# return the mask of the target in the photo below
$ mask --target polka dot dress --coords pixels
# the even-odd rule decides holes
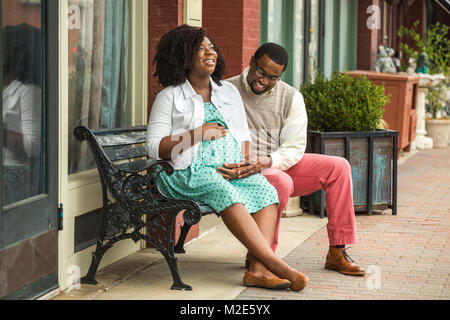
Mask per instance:
[[[241,159],[241,149],[234,137],[228,132],[226,136],[216,140],[202,142],[196,157],[188,168],[184,170],[175,170],[173,174],[169,176],[164,171],[160,176],[159,185],[162,192],[174,198],[181,199],[188,199],[209,204],[218,214],[233,204],[238,203],[244,204],[249,213],[254,213],[269,205],[278,203],[278,196],[276,190],[262,174],[254,174],[246,178],[231,180],[224,179],[222,175],[216,171],[217,166],[223,167],[223,163],[239,163]],[[204,123],[215,122],[227,127],[220,113],[211,102],[204,103],[205,115]]]

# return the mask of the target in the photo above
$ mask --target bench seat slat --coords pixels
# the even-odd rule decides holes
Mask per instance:
[[[202,213],[202,215],[206,215],[211,213],[215,213],[214,209],[213,209],[208,205],[204,203],[198,203],[201,211]]]
[[[136,133],[128,133],[112,135],[96,135],[96,140],[97,138],[98,144],[102,147],[108,147],[128,145],[146,143],[146,132],[138,132]]]
[[[114,165],[124,171],[128,173],[137,173],[145,170],[155,163],[156,161],[152,159],[148,159],[144,160],[136,160],[124,163]]]
[[[148,152],[146,147],[142,146],[138,146],[136,147],[132,147],[117,149],[105,148],[104,151],[107,156],[112,162],[121,160],[137,158],[143,157],[147,156]]]
[[[105,135],[122,133],[137,132],[144,132],[147,130],[147,126],[141,125],[142,126],[138,126],[123,128],[104,128],[90,129],[93,134],[97,136],[98,135]]]

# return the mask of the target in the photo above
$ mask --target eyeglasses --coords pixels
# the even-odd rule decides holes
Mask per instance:
[[[253,61],[254,67],[256,68],[255,72],[257,76],[263,78],[263,77],[267,78],[270,82],[275,82],[280,80],[281,78],[282,77],[272,76],[268,74],[262,69],[257,65],[256,61]]]

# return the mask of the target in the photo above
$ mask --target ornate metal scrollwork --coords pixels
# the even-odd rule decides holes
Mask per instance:
[[[194,225],[200,222],[202,216],[199,208],[195,209],[186,209],[184,213],[183,214],[184,222],[190,225]]]
[[[147,222],[146,224],[150,231],[154,232],[163,231],[167,231],[166,224],[166,222],[164,218],[161,214],[156,214],[152,216],[147,218]]]
[[[108,205],[106,209],[106,216],[104,219],[105,228],[104,231],[106,239],[111,239],[115,236],[119,234],[124,234],[129,229],[130,225],[130,219],[129,214],[121,210],[117,203],[112,203],[108,199]]]
[[[121,212],[116,212],[109,216],[108,222],[111,229],[114,233],[115,234],[121,233],[125,233],[127,230],[129,225],[129,221],[127,215]]]
[[[152,193],[151,190],[151,185],[149,180],[145,176],[138,174],[131,174],[124,178],[121,188],[120,194],[124,197],[126,202],[127,201],[133,204],[141,204],[148,203]]]

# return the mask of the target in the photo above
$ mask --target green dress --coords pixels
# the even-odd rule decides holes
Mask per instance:
[[[222,175],[216,171],[217,166],[223,167],[223,163],[239,163],[241,159],[241,147],[229,132],[225,137],[215,140],[201,142],[197,155],[187,169],[181,170],[175,170],[173,174],[169,176],[164,172],[160,175],[159,182],[160,190],[165,194],[177,199],[188,199],[208,204],[218,214],[233,204],[238,203],[244,204],[249,213],[254,213],[272,204],[278,203],[278,196],[276,190],[262,174],[254,174],[245,178],[230,180],[224,179]],[[227,127],[220,113],[212,103],[208,102],[204,104],[205,117],[204,123],[215,122]]]

